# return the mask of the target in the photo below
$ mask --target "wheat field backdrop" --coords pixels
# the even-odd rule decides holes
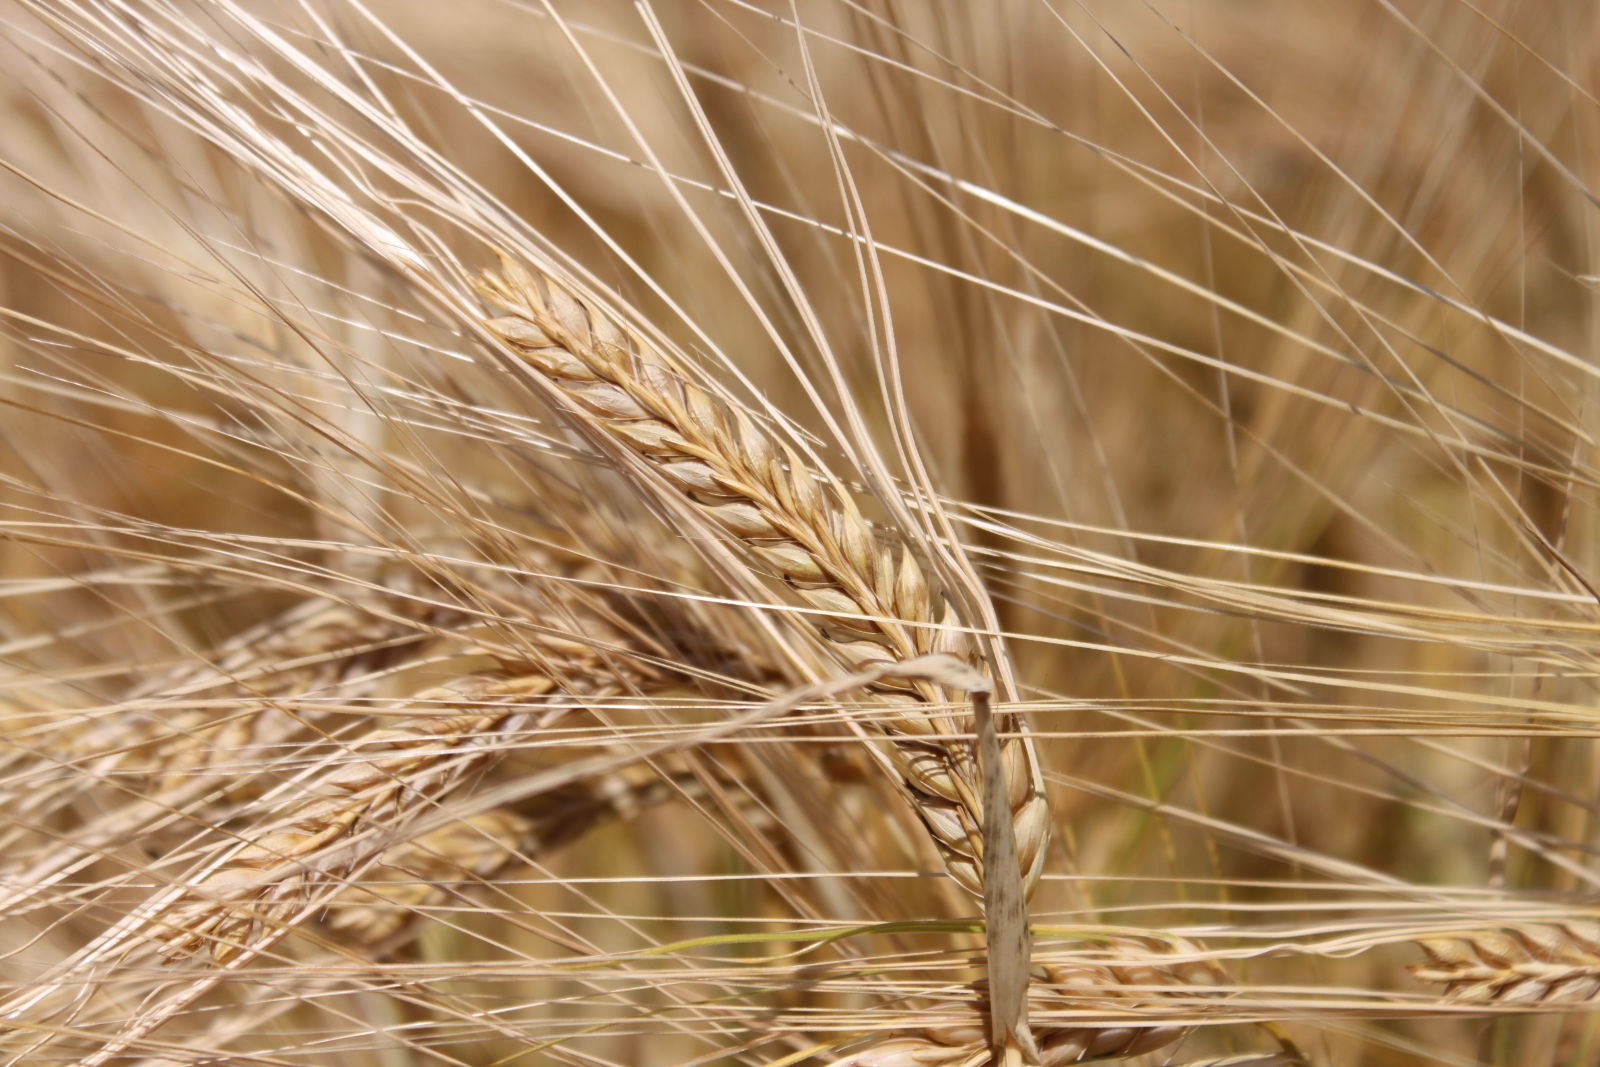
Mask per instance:
[[[0,0],[0,1063],[21,1065],[982,1067],[1111,1062],[1147,1067],[1590,1067],[1600,1061],[1600,449],[1600,9],[1589,0],[1003,0]]]

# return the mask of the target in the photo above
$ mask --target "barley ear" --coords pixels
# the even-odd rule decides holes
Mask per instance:
[[[656,476],[642,489],[687,501],[732,543],[742,548],[754,568],[775,578],[803,603],[821,613],[823,635],[836,658],[849,670],[947,651],[947,635],[961,633],[960,620],[909,549],[871,527],[844,486],[707,389],[660,349],[554,275],[509,259],[478,282],[484,300],[510,313],[481,323],[582,426],[640,459]],[[984,897],[985,842],[980,775],[971,745],[958,736],[972,733],[971,718],[944,709],[954,704],[948,691],[924,681],[897,683],[880,679],[868,691],[891,712],[875,716],[872,728],[894,742],[886,759],[936,845],[949,874],[974,896]],[[1013,716],[997,716],[997,730],[1009,735],[1001,745],[1003,793],[1025,898],[1042,873],[1050,816],[1033,747]]]
[[[1444,984],[1446,998],[1461,1002],[1519,1004],[1567,1004],[1600,1002],[1600,924],[1587,921],[1552,924],[1530,924],[1466,933],[1458,937],[1429,939],[1419,942],[1428,962],[1410,966],[1412,973],[1424,981]]]

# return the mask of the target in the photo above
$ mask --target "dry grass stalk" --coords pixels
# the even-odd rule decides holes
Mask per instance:
[[[1162,1016],[1191,1008],[1196,993],[1226,981],[1225,971],[1212,961],[1188,959],[1200,950],[1182,938],[1145,938],[1117,937],[1084,958],[1044,964],[1045,979],[1034,981],[1029,988],[1030,1010],[1041,1067],[1059,1067],[1088,1060],[1127,1058],[1169,1046],[1193,1028],[1187,1023],[1162,1024]],[[844,1060],[837,1067],[933,1067],[946,1064],[973,1067],[992,1063],[986,1043],[989,1028],[979,1000],[938,1004],[932,1011],[951,1019],[877,1044]],[[1049,1014],[1067,1012],[1126,1016],[1127,1025],[1083,1024],[1051,1025]]]
[[[486,299],[512,313],[484,325],[566,399],[571,409],[640,457],[807,604],[826,613],[825,636],[846,668],[910,660],[935,652],[960,654],[959,620],[907,547],[890,545],[865,521],[848,491],[728,404],[696,385],[664,353],[552,277],[507,260],[500,274],[485,276],[480,287]],[[970,746],[950,739],[974,730],[969,716],[938,711],[951,697],[932,684],[879,681],[869,688],[877,701],[898,709],[873,725],[894,742],[891,763],[954,880],[976,896],[983,897],[982,786]],[[1029,741],[1013,735],[1003,746],[1004,773],[1023,885],[1030,892],[1042,871],[1050,817],[1037,761]],[[1009,719],[1000,728],[1015,735],[1021,724]]]
[[[1445,996],[1456,1001],[1531,1005],[1588,1003],[1600,1000],[1600,923],[1568,922],[1548,925],[1529,924],[1476,932],[1449,939],[1429,939],[1418,942],[1429,961],[1409,967],[1413,974],[1425,981],[1445,984]]]
[[[1272,1051],[1274,1052],[1257,1052],[1189,1060],[1174,1065],[1174,1067],[1309,1067],[1307,1060],[1303,1056],[1290,1052]]]

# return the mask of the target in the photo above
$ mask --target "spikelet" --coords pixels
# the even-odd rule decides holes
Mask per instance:
[[[1455,938],[1434,938],[1417,942],[1428,958],[1425,964],[1412,964],[1409,969],[1421,980],[1445,984],[1445,995],[1453,1001],[1533,1005],[1586,1003],[1600,1000],[1600,923],[1568,922],[1548,925],[1529,924],[1475,932]]]

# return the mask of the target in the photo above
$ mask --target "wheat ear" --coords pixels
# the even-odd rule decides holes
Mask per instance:
[[[849,670],[953,650],[958,621],[949,604],[935,591],[913,553],[875,534],[844,487],[757,426],[749,417],[698,385],[659,349],[553,277],[509,260],[479,283],[484,298],[511,313],[483,324],[563,399],[571,412],[648,463],[668,487],[686,499],[811,607],[822,611],[829,645]],[[896,708],[872,726],[894,742],[889,759],[954,880],[976,896],[983,897],[982,787],[970,745],[953,740],[974,730],[969,717],[943,710],[952,701],[934,684],[879,681],[868,687],[876,702]],[[1003,772],[1023,885],[1030,893],[1042,870],[1050,816],[1032,743],[1016,735],[1021,724],[1006,720]]]
[[[472,769],[494,754],[495,742],[524,720],[515,700],[535,697],[554,688],[547,678],[510,680],[471,679],[452,688],[429,691],[416,697],[418,705],[436,708],[447,701],[472,705],[474,710],[460,714],[431,716],[400,726],[375,730],[351,746],[353,760],[335,762],[330,771],[306,787],[311,795],[286,817],[251,836],[223,865],[189,888],[184,903],[159,918],[157,936],[167,957],[184,956],[206,947],[219,964],[273,936],[322,889],[362,863],[362,849],[340,848],[363,830],[405,822],[405,816],[440,800]],[[383,851],[376,843],[366,850],[368,856]]]
[[[1570,922],[1544,925],[1530,924],[1464,934],[1457,938],[1420,940],[1419,944],[1429,961],[1409,968],[1421,980],[1445,984],[1447,998],[1460,1001],[1517,1004],[1565,1004],[1600,1001],[1600,923]]]

